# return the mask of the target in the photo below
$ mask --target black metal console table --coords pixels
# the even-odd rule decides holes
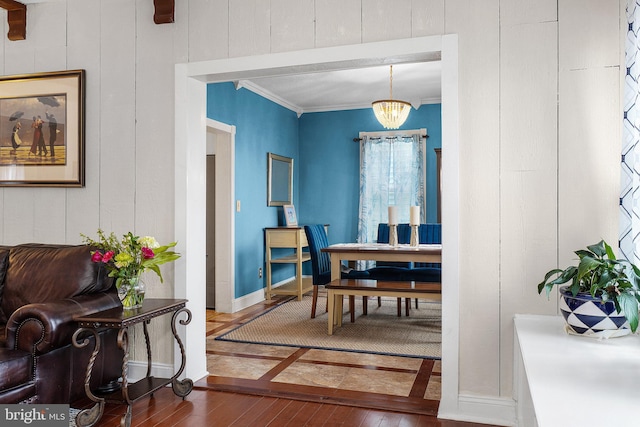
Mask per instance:
[[[80,411],[76,417],[76,426],[81,427],[94,426],[103,415],[105,403],[127,403],[127,409],[121,420],[121,426],[130,427],[132,414],[132,403],[148,395],[171,383],[174,394],[184,399],[191,391],[194,383],[190,379],[178,380],[178,376],[183,372],[186,361],[186,356],[184,346],[177,333],[176,326],[180,313],[186,313],[186,319],[179,320],[180,324],[185,325],[189,324],[192,316],[190,311],[185,307],[187,300],[181,299],[151,299],[147,298],[140,309],[124,310],[120,307],[96,313],[91,315],[74,318],[78,323],[78,328],[72,338],[73,345],[78,348],[86,347],[90,342],[87,334],[93,335],[95,339],[95,347],[90,358],[87,368],[85,382],[85,391],[88,397],[96,403],[91,407]],[[124,351],[122,367],[122,383],[119,389],[104,396],[97,396],[90,390],[90,381],[94,363],[100,349],[100,341],[97,330],[105,328],[119,329],[117,344]],[[158,378],[151,376],[151,367],[152,363],[150,342],[147,326],[153,318],[173,312],[171,324],[173,334],[180,348],[182,359],[180,368],[172,378]],[[147,352],[147,368],[146,377],[129,385],[127,376],[129,351],[128,328],[142,322]]]

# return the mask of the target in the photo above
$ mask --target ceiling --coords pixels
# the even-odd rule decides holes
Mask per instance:
[[[238,88],[242,87],[257,93],[298,113],[345,110],[371,107],[372,101],[389,98],[389,67],[384,66],[336,71],[240,80],[236,84]],[[393,98],[409,102],[416,108],[423,104],[441,102],[441,61],[432,61],[406,64],[397,64],[393,66]]]

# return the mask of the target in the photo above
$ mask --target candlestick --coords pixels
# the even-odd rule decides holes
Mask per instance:
[[[411,206],[410,209],[410,225],[419,225],[420,223],[420,206]]]
[[[398,211],[397,206],[389,206],[388,209],[388,221],[389,225],[397,225],[398,223]]]
[[[419,225],[411,225],[411,231],[410,246],[413,247],[417,247],[419,243],[418,229]]]
[[[397,225],[393,224],[389,224],[389,244],[394,247],[398,245]]]

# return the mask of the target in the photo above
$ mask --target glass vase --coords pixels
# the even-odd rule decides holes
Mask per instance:
[[[139,275],[127,278],[123,278],[118,289],[118,295],[122,304],[124,309],[127,310],[136,309],[141,307],[145,296],[146,287],[143,281],[141,280]]]

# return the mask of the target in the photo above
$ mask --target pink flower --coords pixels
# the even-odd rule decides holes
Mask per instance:
[[[103,257],[102,253],[98,252],[100,251],[96,251],[92,253],[91,261],[95,263],[100,262],[102,261]]]
[[[102,262],[106,263],[110,261],[113,257],[114,255],[114,251],[107,251],[102,258]]]
[[[147,247],[143,247],[141,248],[142,254],[144,259],[151,259],[155,257],[155,255],[152,249]]]

